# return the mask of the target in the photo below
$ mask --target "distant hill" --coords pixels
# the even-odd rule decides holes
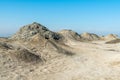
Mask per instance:
[[[100,37],[98,35],[91,33],[90,33],[84,32],[86,33],[82,33],[80,36],[82,37],[82,39],[90,41],[96,40],[100,40]]]
[[[101,38],[104,40],[112,40],[120,38],[115,34],[110,34]]]

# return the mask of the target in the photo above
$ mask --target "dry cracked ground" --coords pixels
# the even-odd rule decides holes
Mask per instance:
[[[98,39],[98,36],[85,35],[86,39],[82,37],[78,34],[70,31],[71,30],[60,32],[54,32],[50,31],[43,26],[37,23],[33,23],[33,24],[28,25],[21,28],[16,34],[9,38],[0,38],[0,80],[120,80],[120,43],[116,43],[108,44],[105,43],[109,40]],[[120,42],[119,39],[116,41]],[[96,40],[91,40],[92,38]]]

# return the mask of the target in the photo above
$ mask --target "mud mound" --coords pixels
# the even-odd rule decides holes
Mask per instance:
[[[71,30],[61,30],[59,33],[63,35],[65,40],[78,40],[78,42],[81,38],[79,34],[78,33]]]
[[[38,23],[34,22],[34,23],[24,26],[14,35],[10,38],[12,39],[19,40],[30,40],[32,36],[36,35],[37,34],[41,35],[42,36],[46,39],[51,39],[58,40],[62,37],[60,35],[56,33],[51,31],[44,26]]]
[[[92,33],[83,33],[79,36],[81,36],[83,40],[87,40],[90,41],[95,40],[99,40],[101,38],[97,35]]]
[[[116,39],[108,41],[107,40],[106,44],[113,44],[120,43],[120,39]]]
[[[27,25],[23,27],[14,35],[9,39],[12,40],[13,40],[13,44],[16,45],[20,45],[20,49],[21,49],[23,50],[18,50],[17,48],[16,54],[17,52],[16,56],[17,54],[17,59],[27,62],[31,62],[48,61],[57,57],[67,55],[73,55],[73,53],[67,49],[64,49],[69,46],[65,46],[63,40],[62,42],[63,37],[62,34],[61,34],[51,31],[44,26],[38,23],[34,22],[34,23]]]
[[[114,34],[110,34],[102,38],[105,40],[111,40],[118,39],[118,36]]]

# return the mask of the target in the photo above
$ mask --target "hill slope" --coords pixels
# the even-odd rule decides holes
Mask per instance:
[[[95,34],[88,33],[82,34],[81,35],[71,30],[63,30],[59,32],[55,32],[51,31],[44,26],[38,23],[34,22],[34,23],[21,27],[21,29],[15,34],[9,38],[0,38],[0,80],[119,80],[120,78],[120,71],[119,67],[120,65],[120,52],[119,43],[117,44],[105,44],[106,41],[102,40],[100,40],[100,37]],[[86,41],[90,41],[89,43],[87,42],[86,44]]]

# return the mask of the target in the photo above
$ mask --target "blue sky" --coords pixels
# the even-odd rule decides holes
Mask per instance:
[[[88,32],[100,34],[107,34],[111,33],[120,34],[120,0],[0,0],[0,36],[4,36],[8,35],[13,34],[17,31],[18,31],[21,26],[32,23],[33,22],[37,22],[42,24],[49,28],[49,29],[54,31],[58,31],[62,29],[71,29],[79,33],[86,32]]]

